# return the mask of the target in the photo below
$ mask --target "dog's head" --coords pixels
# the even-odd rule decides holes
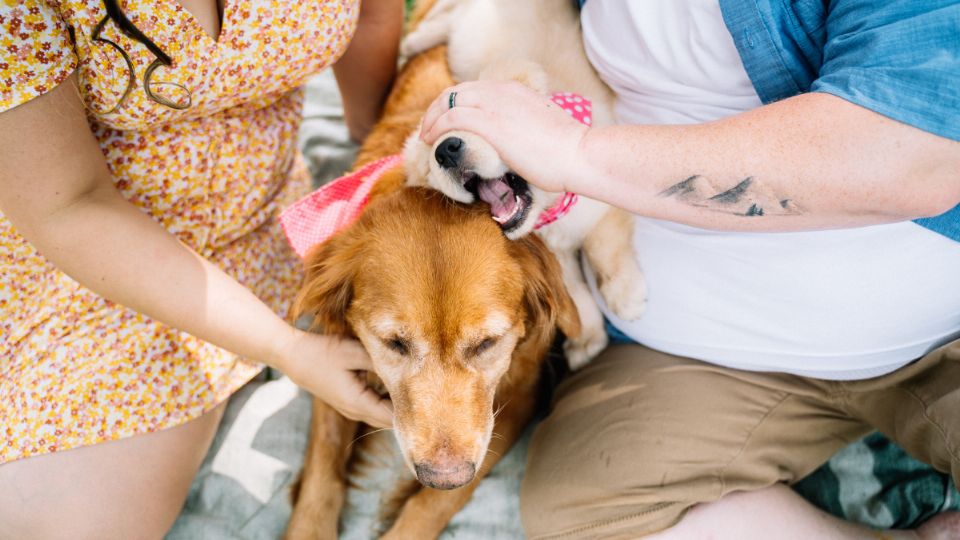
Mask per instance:
[[[443,135],[431,146],[421,141],[416,134],[409,137],[405,145],[404,156],[410,185],[424,185],[440,191],[452,199],[465,203],[472,203],[479,200],[489,204],[489,214],[509,239],[521,238],[533,230],[542,212],[554,205],[563,194],[547,192],[532,185],[509,169],[492,146],[482,138],[471,133],[453,131]]]
[[[557,326],[572,336],[579,332],[578,314],[563,285],[558,265],[539,239],[532,237],[515,242],[505,239],[484,209],[457,204],[430,189],[409,187],[375,199],[356,223],[312,252],[308,262],[308,274],[294,311],[313,314],[316,324],[327,332],[358,337],[372,358],[375,372],[389,393],[394,407],[396,436],[407,463],[424,485],[443,489],[456,488],[472,480],[485,456],[494,424],[494,409],[497,392],[522,370],[537,370],[550,345]]]

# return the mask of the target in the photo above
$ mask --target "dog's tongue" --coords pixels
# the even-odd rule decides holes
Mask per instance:
[[[492,217],[501,224],[506,221],[514,214],[517,204],[513,191],[503,178],[482,181],[478,187],[478,194],[480,199],[490,204]]]

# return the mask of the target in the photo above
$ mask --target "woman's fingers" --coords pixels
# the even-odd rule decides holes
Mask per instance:
[[[367,386],[365,372],[373,369],[372,361],[362,346],[355,340],[343,340],[338,345],[336,353],[342,362],[341,368],[348,379],[345,383],[344,402],[341,407],[337,407],[345,416],[378,427],[389,427],[392,423],[392,407],[388,398],[382,397]]]
[[[354,405],[354,412],[358,417],[357,419],[377,428],[388,428],[393,426],[393,413],[392,404],[389,399],[380,396],[368,387],[364,387],[363,391],[358,397]]]
[[[366,375],[362,372],[344,372],[347,380],[343,381],[341,386],[342,392],[337,402],[329,403],[346,417],[357,421],[361,421],[375,427],[391,427],[393,420],[392,404],[389,399],[381,396],[366,385]]]
[[[373,369],[372,361],[366,351],[360,343],[355,340],[336,338],[329,338],[338,340],[332,354],[337,355],[341,360],[343,367],[350,370],[359,371],[367,371]]]
[[[315,335],[298,331],[295,342],[290,346],[285,371],[295,382],[332,407],[345,417],[379,427],[390,427],[392,423],[392,407],[389,399],[380,396],[366,385],[366,372],[373,369],[372,361],[358,341],[328,336]]]

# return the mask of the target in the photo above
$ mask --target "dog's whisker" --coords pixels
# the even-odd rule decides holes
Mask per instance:
[[[493,418],[496,419],[497,417],[502,411],[510,401],[509,399],[499,405],[495,412],[493,414]]]
[[[359,436],[349,443],[348,447],[353,445],[361,439],[368,436],[384,431],[388,430],[392,430],[394,428],[381,428],[374,430],[370,431]]]

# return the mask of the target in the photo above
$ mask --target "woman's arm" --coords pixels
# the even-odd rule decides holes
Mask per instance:
[[[724,119],[706,124],[665,126],[641,125],[585,128],[543,97],[514,82],[481,82],[459,85],[455,109],[448,110],[447,92],[433,103],[424,122],[423,140],[431,143],[444,132],[457,129],[474,132],[488,140],[515,172],[542,188],[555,191],[568,190],[613,204],[635,213],[709,229],[752,231],[793,231],[863,226],[938,215],[960,203],[960,144],[898,122],[828,94],[805,94]]]
[[[404,4],[402,0],[364,0],[361,4],[357,30],[347,50],[333,67],[343,101],[345,119],[351,138],[358,141],[363,140],[378,119],[396,73],[398,53],[404,18]]]
[[[44,257],[84,286],[113,301],[245,357],[264,362],[288,373],[294,380],[351,417],[367,420],[379,425],[390,425],[390,410],[358,380],[352,370],[370,369],[369,359],[357,343],[303,333],[284,322],[247,289],[188,248],[139,209],[125,200],[113,186],[107,165],[86,122],[76,86],[74,75],[49,93],[0,114],[0,209],[18,230]]]

